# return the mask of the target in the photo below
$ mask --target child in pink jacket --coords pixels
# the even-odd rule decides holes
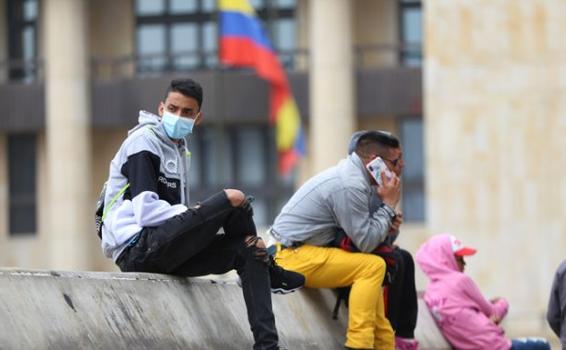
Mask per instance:
[[[484,298],[477,286],[471,278],[463,273],[465,264],[464,257],[474,255],[476,250],[465,246],[453,236],[448,234],[442,234],[434,236],[422,245],[415,255],[415,259],[430,281],[426,289],[424,299],[443,334],[454,348],[474,350],[483,349],[497,350],[540,349],[551,349],[546,341],[533,339],[513,340],[506,337],[503,328],[498,325],[508,311],[508,302],[502,298],[497,298],[490,301]]]

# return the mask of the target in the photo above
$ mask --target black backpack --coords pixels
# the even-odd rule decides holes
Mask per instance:
[[[105,195],[107,184],[107,182],[105,182],[102,187],[102,189],[99,196],[96,204],[95,213],[95,229],[98,236],[101,240],[102,232],[103,217],[104,211],[104,203]]]

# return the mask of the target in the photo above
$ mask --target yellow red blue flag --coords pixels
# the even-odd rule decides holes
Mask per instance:
[[[268,81],[270,85],[270,120],[276,127],[276,140],[279,157],[279,170],[281,174],[287,174],[296,164],[298,160],[305,152],[305,142],[298,109],[294,100],[286,74],[276,55],[268,38],[253,8],[247,0],[219,0],[220,18],[220,61],[226,65],[252,68],[262,78]]]

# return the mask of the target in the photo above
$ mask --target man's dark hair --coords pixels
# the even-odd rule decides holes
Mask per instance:
[[[355,151],[357,155],[361,158],[365,160],[369,160],[376,155],[382,157],[386,156],[389,149],[394,148],[399,148],[400,146],[399,140],[396,137],[389,133],[380,131],[363,135],[358,141],[356,145]]]
[[[176,79],[171,81],[166,91],[164,100],[166,100],[170,92],[178,92],[185,96],[194,98],[198,103],[200,109],[202,105],[203,97],[203,92],[202,88],[200,84],[191,79]]]

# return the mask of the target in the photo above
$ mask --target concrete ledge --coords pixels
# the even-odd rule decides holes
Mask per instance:
[[[241,291],[237,284],[196,278],[188,279],[156,274],[83,272],[33,271],[0,269],[0,349],[251,349],[252,341]],[[347,315],[345,306],[340,309],[339,321],[332,320],[331,313],[335,298],[331,290],[304,290],[285,296],[273,295],[274,311],[282,345],[290,349],[343,349]],[[430,333],[429,324],[419,316],[419,339],[425,340],[428,344],[421,342],[421,349],[447,349],[431,343],[434,333]]]
[[[420,342],[420,350],[452,350],[451,346],[444,337],[437,326],[435,321],[426,304],[422,298],[422,293],[418,293],[418,311],[417,326],[415,330],[415,338]]]

